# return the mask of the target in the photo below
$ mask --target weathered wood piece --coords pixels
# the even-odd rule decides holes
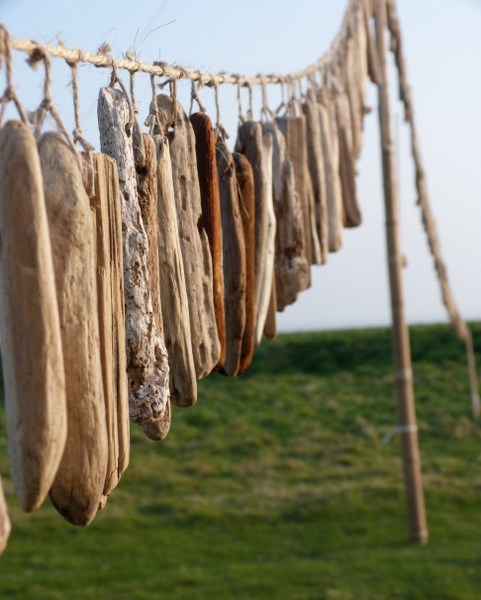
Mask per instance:
[[[233,158],[226,145],[223,141],[218,141],[216,146],[223,235],[224,295],[226,334],[226,356],[223,369],[227,375],[234,376],[238,373],[241,359],[246,315],[246,253],[243,226],[239,203],[239,192]]]
[[[195,136],[197,165],[200,189],[202,213],[198,224],[200,230],[205,229],[209,240],[209,245],[212,259],[214,304],[217,328],[221,350],[218,365],[222,366],[225,362],[226,352],[226,329],[224,303],[223,244],[219,189],[216,156],[216,135],[210,119],[206,113],[195,113],[190,116],[190,120]]]
[[[329,109],[321,104],[318,107],[319,111],[321,130],[321,138],[325,177],[328,223],[328,229],[329,251],[334,253],[342,247],[343,237],[342,190],[339,172],[339,156],[338,147],[334,145]]]
[[[3,553],[7,545],[11,530],[11,524],[9,516],[2,483],[1,476],[0,479],[0,555]]]
[[[92,157],[93,174],[93,185],[88,187],[94,191],[90,198],[91,207],[93,211],[96,235],[96,265],[100,347],[105,405],[108,443],[108,457],[106,477],[103,493],[107,498],[115,487],[128,465],[130,453],[130,437],[127,376],[125,346],[125,319],[122,240],[122,228],[120,206],[120,195],[117,165],[113,159],[104,154],[97,154]],[[91,168],[84,169],[89,173]]]
[[[309,265],[318,263],[320,259],[320,248],[315,219],[314,208],[311,204],[312,196],[309,191],[310,180],[308,174],[305,116],[288,116],[278,117],[276,120],[286,140],[287,155],[292,164],[295,182],[295,187],[301,207],[304,221],[303,234],[303,246],[306,259]],[[309,270],[309,276],[304,282],[299,291],[310,287],[311,279]]]
[[[157,133],[161,133],[168,138],[171,158],[174,190],[186,285],[189,292],[189,310],[194,362],[198,379],[208,375],[218,363],[221,351],[214,305],[212,259],[210,253],[209,242],[205,229],[199,230],[198,225],[201,214],[201,202],[198,176],[194,133],[188,117],[179,102],[166,95],[160,94],[157,98],[157,105],[162,131]]]
[[[273,139],[273,196],[277,227],[276,232],[275,277],[276,311],[283,311],[287,305],[292,304],[296,299],[300,290],[308,286],[310,265],[307,260],[304,250],[304,221],[303,208],[295,188],[295,178],[292,164],[287,154],[286,141],[278,125],[274,122],[270,122],[263,125],[265,131],[269,131]]]
[[[239,192],[239,205],[242,222],[246,262],[245,323],[238,374],[243,373],[251,364],[254,352],[255,308],[255,212],[254,179],[252,167],[247,157],[239,153],[233,153],[237,183]]]
[[[353,145],[351,120],[349,102],[347,95],[343,93],[336,94],[336,114],[339,145],[339,169],[341,180],[343,200],[344,216],[344,226],[348,228],[360,226],[362,220],[361,213],[357,202],[355,161]]]
[[[255,192],[255,308],[256,312],[255,343],[259,344],[261,340],[269,306],[274,272],[275,239],[276,227],[272,193],[272,163],[273,141],[270,133],[263,134],[262,125],[249,120],[239,127],[235,150],[246,155],[253,168]]]
[[[106,417],[100,351],[95,254],[95,237],[89,200],[83,184],[80,160],[60,135],[54,132],[48,132],[42,136],[38,144],[43,178],[45,199],[51,242],[61,329],[66,387],[67,421],[68,434],[62,459],[50,491],[51,501],[63,517],[75,525],[87,525],[96,515],[106,479],[108,455]]]
[[[307,155],[308,172],[311,181],[314,198],[314,206],[316,225],[320,248],[320,264],[325,264],[328,259],[329,248],[328,231],[328,220],[326,194],[326,188],[322,147],[320,118],[317,100],[313,97],[309,96],[302,105],[306,121],[306,132]]]
[[[127,100],[123,91],[111,88],[101,88],[99,93],[98,112],[101,150],[116,160],[118,166],[121,196],[126,324],[127,369],[129,380],[129,405],[130,419],[142,425],[155,421],[166,421],[170,420],[169,399],[169,372],[166,348],[156,324],[153,308],[148,261],[149,248],[139,203],[132,142],[126,129],[129,122],[129,110]]]
[[[63,454],[67,431],[64,369],[59,317],[50,240],[44,198],[41,169],[35,140],[28,126],[18,121],[9,121],[0,129],[0,323],[9,462],[16,493],[23,509],[28,512],[36,509],[41,505],[51,486]]]
[[[158,207],[157,224],[159,232],[158,241],[159,264],[161,285],[160,290],[164,324],[164,336],[168,354],[170,373],[170,388],[172,402],[180,406],[192,406],[197,400],[197,381],[193,356],[189,310],[189,298],[186,285],[179,233],[168,139],[162,136],[155,136],[157,155],[157,175]]]
[[[273,278],[272,281],[271,293],[270,297],[268,310],[263,332],[266,338],[271,340],[275,338],[277,334],[276,318],[277,304],[276,293],[275,278]]]

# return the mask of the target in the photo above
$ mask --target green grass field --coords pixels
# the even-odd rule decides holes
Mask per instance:
[[[132,433],[131,466],[101,515],[86,529],[72,528],[47,503],[36,514],[26,515],[19,510],[8,474],[4,434],[0,440],[0,469],[4,479],[14,529],[6,552],[0,559],[0,599],[228,599],[235,598],[365,600],[388,599],[478,600],[481,596],[481,428],[472,421],[464,349],[447,326],[420,326],[411,329],[416,394],[430,537],[430,545],[421,548],[408,543],[398,439],[384,445],[382,438],[397,421],[388,329],[285,335],[261,345],[249,374],[233,381],[215,374],[201,383],[198,405],[192,409],[174,409],[172,429],[165,443],[150,443],[136,427]],[[473,326],[478,360],[481,365],[481,327],[479,323]],[[3,408],[0,426],[4,432]]]

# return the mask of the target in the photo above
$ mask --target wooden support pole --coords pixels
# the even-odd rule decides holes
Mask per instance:
[[[401,271],[403,259],[400,247],[398,194],[396,169],[391,120],[387,62],[387,54],[385,44],[386,22],[386,0],[376,0],[376,36],[381,69],[381,75],[378,88],[381,140],[388,260],[392,315],[393,347],[399,420],[399,432],[401,436],[402,452],[409,524],[409,533],[411,541],[422,544],[427,543],[428,537],[417,430],[412,375],[409,333],[405,319]]]

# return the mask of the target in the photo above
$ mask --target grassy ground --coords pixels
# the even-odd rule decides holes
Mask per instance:
[[[103,512],[85,531],[65,524],[48,503],[32,516],[19,511],[9,478],[4,478],[14,528],[8,549],[0,561],[0,598],[39,599],[222,599],[238,598],[364,600],[388,599],[480,599],[481,583],[481,429],[471,421],[464,351],[447,326],[412,328],[414,371],[431,542],[426,548],[407,544],[406,519],[398,440],[383,445],[382,437],[396,422],[389,332],[384,329],[280,336],[275,342],[263,342],[250,373],[234,381],[215,375],[202,382],[198,406],[189,410],[175,409],[170,437],[160,445],[147,441],[138,430],[133,431],[131,466]],[[0,471],[7,475],[4,435],[0,440]],[[481,324],[475,324],[474,336],[481,365]]]

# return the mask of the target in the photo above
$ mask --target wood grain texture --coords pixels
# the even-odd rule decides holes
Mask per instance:
[[[234,376],[238,374],[241,358],[246,316],[246,253],[243,226],[239,201],[239,192],[233,157],[223,141],[218,141],[216,146],[223,235],[224,295],[226,334],[226,356],[223,369],[227,375]]]
[[[275,239],[276,227],[272,193],[272,163],[273,141],[270,133],[263,134],[262,125],[252,121],[248,121],[239,126],[236,144],[236,151],[240,152],[247,157],[253,168],[255,193],[255,308],[256,312],[255,343],[259,344],[261,340],[269,306],[274,272]]]
[[[238,374],[245,372],[250,365],[254,356],[255,304],[255,212],[254,179],[252,167],[247,157],[239,153],[233,153],[237,183],[238,183],[240,212],[242,221],[246,261],[245,323]]]
[[[263,332],[265,337],[270,340],[274,339],[277,334],[276,316],[277,308],[277,302],[276,293],[275,278],[272,278],[271,291],[269,302],[268,310]]]
[[[264,130],[271,133],[273,141],[273,196],[277,227],[276,232],[275,279],[276,311],[283,311],[287,305],[292,304],[296,300],[300,290],[305,289],[308,285],[310,273],[310,265],[307,260],[304,249],[304,221],[303,208],[295,188],[295,178],[292,164],[287,154],[286,141],[278,125],[274,121],[263,124]]]
[[[51,242],[61,329],[66,387],[67,419],[68,434],[62,459],[50,491],[50,499],[62,516],[74,525],[88,525],[97,512],[106,479],[108,455],[106,417],[100,350],[95,253],[95,236],[89,199],[84,188],[79,158],[60,135],[49,131],[40,138],[38,146],[43,178],[45,199]]]
[[[0,555],[3,553],[7,545],[8,541],[11,531],[11,525],[4,493],[2,481],[0,476]]]
[[[200,189],[202,213],[198,224],[200,230],[205,229],[208,239],[212,259],[214,303],[217,329],[221,349],[218,366],[222,366],[225,362],[226,352],[226,329],[224,303],[223,243],[219,190],[216,155],[216,135],[210,119],[206,113],[195,113],[190,116],[190,120],[195,136],[197,165]]]
[[[156,325],[150,288],[150,275],[148,265],[148,242],[142,218],[138,195],[132,141],[126,129],[129,121],[129,111],[126,97],[120,89],[102,88],[99,93],[98,112],[101,147],[102,151],[116,160],[118,167],[121,196],[126,324],[127,369],[129,380],[129,404],[130,420],[142,424],[163,420],[166,428],[170,419],[169,371],[166,348]]]
[[[159,232],[158,245],[160,277],[162,284],[160,289],[164,323],[164,336],[169,359],[171,400],[178,406],[192,406],[197,400],[197,381],[193,356],[189,309],[189,299],[186,285],[178,224],[168,139],[162,136],[155,136],[157,155],[158,212],[157,223]]]
[[[329,252],[337,252],[342,247],[343,237],[343,220],[342,193],[341,182],[339,172],[339,155],[337,146],[334,145],[331,125],[332,121],[329,114],[329,109],[321,104],[318,105],[321,129],[321,138],[325,177],[328,225]]]
[[[218,334],[214,304],[212,260],[210,253],[209,243],[205,228],[199,231],[198,224],[202,213],[195,145],[195,136],[188,117],[177,100],[173,101],[170,96],[161,94],[156,97],[162,131],[158,132],[168,138],[172,170],[174,193],[186,285],[189,292],[189,308],[193,358],[198,379],[208,375],[219,362],[221,347]]]
[[[50,239],[44,197],[41,169],[35,140],[28,126],[18,121],[9,121],[0,131],[0,323],[9,462],[16,493],[24,511],[33,511],[41,505],[51,486],[63,454],[67,432],[64,367],[60,326]]]
[[[108,441],[108,463],[103,495],[108,497],[117,484],[128,465],[130,453],[130,435],[125,343],[125,319],[122,236],[120,204],[120,195],[117,166],[114,160],[104,154],[96,154],[92,156],[93,172],[93,185],[88,187],[94,190],[90,198],[90,204],[93,211],[96,236],[96,267],[100,346]],[[88,165],[86,170],[91,171]]]
[[[328,231],[328,221],[324,164],[322,147],[320,119],[317,100],[309,95],[302,106],[306,121],[306,133],[307,155],[308,172],[312,185],[312,191],[314,198],[314,206],[316,225],[320,248],[320,264],[325,264],[328,259],[329,248]]]
[[[305,118],[303,115],[278,117],[276,121],[286,140],[287,155],[292,164],[295,182],[295,187],[302,210],[304,225],[303,229],[305,257],[309,265],[316,264],[319,260],[320,248],[315,219],[314,207],[311,206],[312,196],[309,192],[309,182],[308,173]],[[310,287],[311,279],[309,271],[309,276],[304,285],[299,291]]]

